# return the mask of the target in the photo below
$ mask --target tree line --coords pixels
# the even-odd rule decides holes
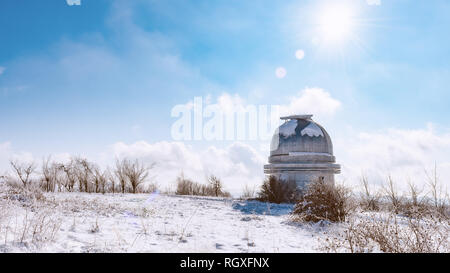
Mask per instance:
[[[47,192],[69,192],[104,193],[130,193],[151,192],[156,190],[156,185],[150,181],[150,171],[155,165],[154,163],[150,164],[146,164],[137,159],[133,160],[127,158],[123,159],[116,159],[114,167],[107,167],[103,169],[96,164],[82,157],[72,157],[67,163],[52,161],[50,156],[42,160],[43,161],[40,167],[34,162],[23,162],[11,159],[10,164],[12,171],[12,175],[8,174],[1,177],[10,185],[19,185],[26,188],[36,186]]]

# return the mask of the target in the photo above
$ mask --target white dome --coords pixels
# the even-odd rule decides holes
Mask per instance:
[[[324,155],[333,156],[333,150],[332,143],[330,137],[324,128],[312,120],[311,121],[311,116],[294,116],[290,117],[286,117],[287,121],[276,130],[271,143],[271,149],[270,156],[284,156],[296,154],[299,155],[305,154],[306,155]]]

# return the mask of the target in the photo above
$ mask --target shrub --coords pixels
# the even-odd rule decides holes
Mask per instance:
[[[33,204],[36,201],[41,201],[46,199],[40,187],[37,183],[29,183],[25,186],[19,182],[14,180],[8,180],[7,182],[6,197],[7,199],[20,201],[21,202]]]
[[[177,178],[176,182],[177,184],[177,188],[175,193],[178,195],[184,195],[207,196],[214,196],[229,197],[232,195],[228,192],[223,190],[222,187],[223,187],[220,179],[214,176],[210,176],[208,179],[209,183],[206,185],[192,181],[192,180],[185,178],[182,172]]]
[[[364,191],[363,192],[360,196],[360,205],[363,210],[373,211],[377,211],[380,210],[380,196],[379,194],[375,192],[375,193],[372,192],[369,186],[369,182],[366,176],[361,177],[361,183],[363,187]]]
[[[295,182],[288,182],[277,179],[275,176],[269,176],[264,182],[258,195],[258,200],[260,201],[280,204],[281,203],[294,203],[298,200],[299,192]]]
[[[144,185],[142,185],[140,191],[143,193],[150,193],[159,192],[159,185],[156,183],[147,183]]]
[[[340,222],[344,221],[350,210],[350,204],[349,199],[350,195],[350,191],[342,186],[336,186],[326,183],[322,180],[317,180],[317,181],[310,183],[303,194],[301,195],[299,200],[294,209],[293,214],[295,216],[295,220],[299,220],[309,222],[318,222],[322,220],[325,220],[333,222]]]
[[[395,212],[395,213],[399,213],[401,210],[403,202],[404,202],[403,197],[398,194],[396,188],[394,181],[391,176],[388,176],[388,178],[387,185],[383,185],[382,188],[385,195],[385,196],[389,202],[389,209]]]
[[[193,195],[194,191],[195,191],[194,186],[195,188],[195,182],[185,178],[184,175],[185,174],[182,174],[178,176],[176,180],[177,186],[176,192],[174,192],[178,195]]]

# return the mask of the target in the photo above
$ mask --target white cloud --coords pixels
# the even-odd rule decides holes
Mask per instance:
[[[207,175],[213,174],[221,178],[226,188],[234,194],[239,195],[244,185],[248,184],[259,185],[264,178],[263,171],[263,165],[266,159],[252,147],[246,144],[236,142],[224,148],[219,148],[214,146],[210,146],[205,149],[196,151],[192,147],[181,142],[161,142],[150,144],[144,141],[140,141],[132,144],[127,144],[120,142],[113,145],[113,151],[115,156],[121,158],[125,157],[132,158],[138,158],[148,163],[155,163],[157,164],[153,172],[155,179],[163,188],[167,185],[173,185],[177,176],[183,171],[184,175],[199,182],[204,182]]]
[[[21,162],[29,163],[34,162],[39,168],[43,158],[41,158],[28,151],[20,151],[14,148],[11,142],[0,143],[0,175],[4,174],[3,173],[11,171],[10,161],[13,160]],[[64,163],[69,161],[72,156],[68,153],[61,153],[57,154],[52,154],[50,158],[52,161]]]
[[[343,166],[342,177],[352,184],[356,184],[362,173],[364,173],[371,178],[373,184],[378,184],[385,182],[388,175],[392,175],[401,188],[405,189],[407,185],[408,180],[418,185],[425,186],[426,182],[426,169],[429,173],[436,162],[438,169],[438,173],[443,184],[449,186],[450,170],[447,166],[450,166],[450,133],[437,133],[430,124],[427,128],[423,129],[408,130],[404,129],[387,129],[377,132],[365,132],[356,134],[354,137],[349,137],[345,139],[336,139],[334,143],[337,159]]]
[[[381,5],[381,0],[366,0],[367,4],[370,5],[374,5],[378,6]]]
[[[316,116],[331,116],[336,113],[336,111],[340,109],[342,105],[340,101],[332,97],[330,93],[320,88],[306,88],[301,91],[297,95],[286,100],[287,104],[280,104],[280,115],[306,114],[310,113]],[[228,113],[234,111],[245,110],[248,105],[247,101],[238,94],[222,93],[215,102],[224,113]],[[212,99],[208,96],[208,100],[204,100],[204,104],[213,104]],[[189,108],[193,106],[193,101],[190,101],[185,105]]]
[[[81,5],[81,0],[66,0],[67,5],[71,6],[76,5],[78,6]]]
[[[217,98],[217,103],[222,110],[226,113],[230,113],[231,112],[240,110],[245,109],[246,105],[245,101],[242,97],[237,94],[232,95],[228,93],[224,93]]]
[[[6,171],[10,169],[10,160],[15,160],[23,162],[31,162],[34,160],[32,154],[28,152],[22,151],[15,151],[12,146],[11,142],[3,142],[5,143],[0,143],[0,175],[1,175]]]
[[[281,106],[280,110],[282,115],[305,114],[312,114],[319,117],[324,116],[332,116],[341,106],[341,102],[338,100],[333,98],[330,93],[327,92],[320,88],[306,88],[300,92],[297,96],[290,98],[289,103]]]

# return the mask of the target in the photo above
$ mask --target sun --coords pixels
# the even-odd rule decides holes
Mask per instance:
[[[321,40],[327,43],[342,43],[350,39],[355,26],[355,23],[353,11],[349,5],[339,4],[334,5],[328,5],[324,7],[319,11],[318,22],[318,30]]]

